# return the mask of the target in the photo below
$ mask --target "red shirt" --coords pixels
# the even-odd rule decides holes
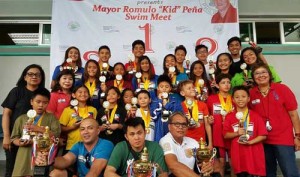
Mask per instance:
[[[205,103],[198,100],[193,100],[197,102],[198,108],[199,113],[203,115],[203,120],[199,120],[199,127],[195,128],[189,128],[187,131],[187,132],[186,136],[195,139],[197,141],[199,141],[202,137],[204,141],[206,140],[205,125],[204,120],[204,116],[208,115],[208,109],[206,104]],[[181,104],[183,109],[183,113],[186,114],[188,114],[188,109],[183,101]]]
[[[59,92],[51,92],[51,97],[49,103],[47,107],[47,111],[52,112],[55,116],[58,120],[59,119],[64,109],[70,105],[71,95],[63,93],[62,91],[57,91]]]
[[[123,90],[127,88],[130,89],[132,89],[132,85],[129,81],[123,80]],[[107,81],[106,84],[107,88],[114,86],[114,80],[109,80],[111,81]]]
[[[250,90],[250,107],[255,111],[262,116],[265,123],[268,117],[271,127],[272,125],[272,130],[268,132],[268,136],[265,142],[266,144],[287,145],[294,146],[294,140],[293,125],[290,117],[288,111],[292,111],[297,109],[297,101],[293,93],[286,85],[278,83],[272,83],[268,95],[265,97],[263,97],[259,90],[257,86]]]
[[[261,142],[251,145],[244,145],[238,143],[238,138],[240,137],[236,137],[231,140],[231,159],[232,165],[234,169],[235,174],[243,172],[246,172],[252,175],[262,176],[266,176],[265,163],[265,157],[264,152],[263,143]],[[267,136],[267,131],[265,125],[260,115],[253,111],[249,110],[249,124],[247,127],[248,133],[250,136],[249,141],[259,136]],[[227,115],[223,125],[223,132],[224,136],[227,132],[236,132],[238,127],[239,121],[235,116],[236,112],[235,110]]]
[[[237,12],[236,8],[234,8],[230,3],[230,5],[224,17],[221,16],[219,12],[218,12],[212,16],[211,23],[236,23],[237,21]]]

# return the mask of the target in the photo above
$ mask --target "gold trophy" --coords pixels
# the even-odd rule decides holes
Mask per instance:
[[[194,119],[192,115],[192,111],[193,101],[189,99],[186,101],[186,102],[188,109],[189,113],[188,116],[189,120],[188,125],[189,128],[193,128],[197,126],[197,123]]]
[[[243,120],[244,115],[243,112],[237,112],[236,115],[236,117],[239,121],[239,128],[244,128],[244,121],[245,121],[247,120]],[[240,136],[238,140],[240,142],[244,143],[248,141],[249,137],[248,133],[247,135],[247,129],[245,134]]]
[[[186,62],[185,60],[186,64],[186,74],[189,74],[190,72],[190,68],[189,70],[190,66],[190,59],[191,57],[190,56],[186,56],[185,58]]]
[[[35,110],[32,109],[27,112],[27,117],[29,118],[25,124],[25,126],[27,126],[33,124],[34,120],[34,118],[35,118],[37,114]],[[28,129],[24,127],[22,133],[22,138],[21,136],[20,141],[25,142],[23,141],[27,141],[31,139],[31,134]]]
[[[99,78],[99,82],[100,80],[101,85],[105,85],[106,80],[106,76],[102,75],[104,76],[100,76]],[[105,97],[105,93],[103,91],[100,95],[101,98],[104,98]]]
[[[50,166],[54,161],[55,156],[56,156],[59,139],[58,138],[51,140],[53,139],[50,139],[49,131],[49,127],[47,125],[45,128],[45,132],[42,134],[38,134],[38,135],[34,137],[33,149],[33,153],[36,158],[36,156],[38,153],[41,159],[43,159],[39,164],[34,166],[34,177],[40,177],[49,176],[49,172]]]
[[[242,69],[245,82],[246,82],[247,86],[251,86],[252,84],[252,80],[250,79],[249,78],[247,67],[247,65],[248,64],[244,63],[240,65],[241,70]]]
[[[176,68],[174,66],[170,66],[168,70],[168,76],[170,77],[172,84],[173,88],[176,87],[176,77],[173,77],[176,75],[175,70],[176,72]]]
[[[217,151],[216,148],[214,148],[211,150],[207,147],[205,141],[204,143],[203,138],[200,138],[199,144],[199,148],[197,149],[195,149],[195,154],[197,162],[197,163],[201,163],[203,162],[208,163],[206,162],[211,162],[216,155]],[[201,176],[205,177],[209,177],[211,175],[206,173],[201,173],[204,174]]]
[[[137,100],[138,102],[137,97],[132,97],[131,102],[132,106],[131,104],[132,108],[137,108]]]
[[[214,68],[210,68],[209,70],[209,74],[211,78],[212,83],[214,80],[215,82],[215,69]]]
[[[151,163],[148,159],[149,159],[149,155],[148,154],[147,149],[148,148],[144,147],[143,152],[141,154],[140,160],[137,160],[132,163],[132,172],[131,176],[136,177],[147,177],[156,176],[156,169],[158,166],[158,164]]]
[[[162,101],[162,122],[167,122],[170,115],[170,111],[168,111],[165,107],[166,103],[167,104],[169,100],[169,94],[165,92],[162,93],[162,99],[161,97]]]
[[[103,108],[105,108],[104,113],[105,111],[106,118],[103,123],[105,123],[108,127],[111,123],[109,121],[109,116],[110,118],[109,111],[109,102],[108,101],[104,101],[103,104]],[[108,129],[106,129],[105,133],[108,135],[110,135],[114,132],[112,130]]]
[[[136,90],[136,92],[139,92],[141,88],[141,79],[142,75],[141,72],[136,72],[135,76],[137,80],[137,86],[138,86]]]
[[[101,74],[103,75],[107,75],[108,71],[108,64],[107,63],[103,63],[102,65],[102,69]]]
[[[73,116],[71,117],[76,119],[76,123],[80,122],[82,119],[83,118],[79,116],[78,109],[78,100],[76,99],[72,99],[70,102],[70,104],[73,108],[75,110],[76,114],[72,115]]]
[[[128,57],[129,61],[129,65],[130,65],[132,69],[127,73],[132,74],[135,72],[134,64],[135,56],[133,54],[129,54]]]

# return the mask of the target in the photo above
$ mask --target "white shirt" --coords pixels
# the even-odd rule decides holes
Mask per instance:
[[[195,164],[195,159],[193,153],[193,149],[199,147],[199,145],[197,141],[193,139],[188,137],[184,137],[183,140],[182,144],[177,143],[174,139],[170,132],[169,132],[162,138],[161,139],[159,143],[162,148],[163,148],[164,154],[165,155],[169,154],[173,154],[176,155],[179,162],[186,165],[187,166],[191,169],[193,169]]]
[[[146,131],[146,137],[145,139],[149,141],[154,141],[155,126],[155,122],[153,120],[151,116],[150,117],[150,131],[148,134]],[[142,116],[140,108],[138,108],[136,112],[136,117],[141,117],[142,119]],[[143,111],[145,112],[145,115],[147,115],[147,112],[150,114],[150,112],[147,111]],[[146,126],[146,130],[147,132],[147,128]]]

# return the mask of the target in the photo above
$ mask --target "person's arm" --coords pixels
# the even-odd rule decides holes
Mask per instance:
[[[238,128],[238,131],[236,132],[226,132],[225,136],[224,134],[224,139],[233,139],[234,138],[242,135],[245,134],[245,129],[243,128]]]
[[[300,123],[299,116],[297,110],[292,110],[294,111],[290,111],[288,112],[290,116],[293,126],[295,134],[296,133],[300,133]],[[300,140],[299,138],[295,138],[294,140],[295,146],[295,150],[298,151],[300,150]]]
[[[2,121],[3,137],[3,149],[8,150],[10,150],[10,146],[11,142],[10,137],[11,136],[10,133],[9,125],[10,123],[10,118],[12,114],[12,110],[8,108],[4,108],[3,110]]]
[[[89,171],[86,175],[86,177],[98,177],[105,168],[107,163],[107,160],[103,159],[95,159],[93,162],[91,167]]]
[[[165,156],[165,160],[167,165],[169,169],[172,173],[173,174],[177,177],[188,177],[186,176],[193,177],[198,177],[198,175],[191,169],[182,163],[179,162],[176,156],[177,155],[171,154],[166,154]]]
[[[54,168],[56,168],[62,170],[66,169],[66,168],[71,166],[71,165],[75,163],[76,159],[76,157],[73,153],[69,152],[63,156],[57,157],[55,159],[54,166],[53,164]]]
[[[264,136],[257,136],[257,137],[245,143],[245,144],[250,145],[251,145],[262,142],[263,141],[268,137]],[[244,144],[243,142],[242,144]]]
[[[81,121],[76,123],[75,123],[71,126],[65,126],[61,124],[61,132],[66,132],[67,133],[72,131],[78,129],[81,123]]]
[[[105,170],[104,175],[104,177],[119,177],[121,176],[116,173],[116,169],[112,166],[108,165]]]

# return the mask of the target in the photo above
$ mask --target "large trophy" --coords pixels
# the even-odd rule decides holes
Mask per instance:
[[[162,122],[167,122],[170,115],[170,111],[167,110],[164,105],[166,105],[169,100],[169,94],[165,92],[163,92],[162,95],[162,120],[161,118]]]
[[[186,56],[185,58],[186,62],[185,60],[186,64],[186,74],[189,74],[190,72],[190,68],[189,70],[190,66],[190,56]]]
[[[157,168],[159,167],[158,164],[154,163],[150,163],[152,162],[148,160],[149,155],[148,154],[147,149],[145,146],[142,153],[141,152],[140,160],[138,160],[134,161],[131,165],[130,174],[130,176],[135,177],[156,177]]]
[[[244,115],[243,112],[237,112],[236,115],[236,117],[239,121],[239,128],[244,128],[244,122],[247,120],[243,120]],[[240,136],[238,140],[239,142],[246,143],[248,140],[250,136],[247,134],[247,129],[245,134]],[[247,115],[246,116],[247,118]]]
[[[214,157],[215,157],[217,152],[216,148],[213,148],[212,150],[207,147],[205,141],[204,143],[203,138],[200,138],[199,144],[199,148],[198,149],[194,149],[194,153],[196,160],[198,164],[204,162],[206,163],[209,162],[213,161]],[[202,173],[202,175],[200,176],[206,177],[210,177],[210,174],[206,173]],[[202,172],[199,169],[200,173]]]
[[[45,127],[45,131],[43,134],[39,134],[33,138],[33,155],[35,159],[37,155],[38,156],[42,159],[40,163],[35,165],[33,170],[34,174],[33,176],[36,177],[42,177],[49,176],[49,171],[50,167],[53,162],[57,152],[59,139],[57,138],[51,139],[49,135],[49,127],[47,126]]]
[[[109,103],[108,101],[104,101],[103,104],[103,108],[106,110],[104,110],[106,118],[101,121],[106,124],[108,127],[111,123],[109,121],[110,114],[109,111]],[[106,129],[105,133],[108,135],[110,135],[114,132],[112,130],[108,129]]]
[[[27,117],[29,118],[25,124],[25,128],[24,126],[22,133],[22,138],[21,136],[20,141],[24,142],[25,141],[31,140],[31,134],[27,128],[26,126],[33,124],[34,120],[34,118],[35,118],[37,114],[35,110],[32,109],[27,112]]]

